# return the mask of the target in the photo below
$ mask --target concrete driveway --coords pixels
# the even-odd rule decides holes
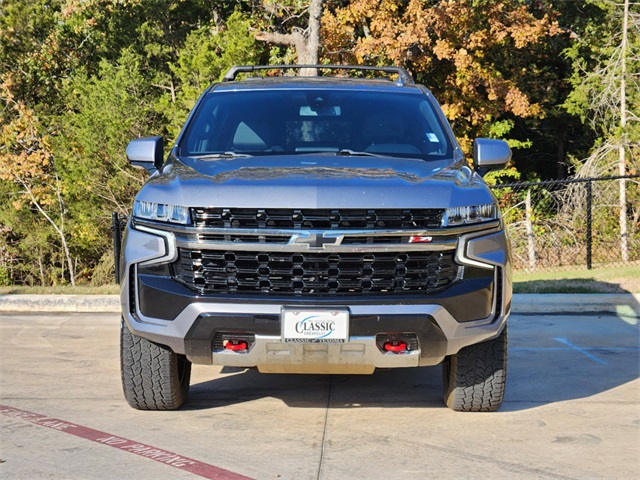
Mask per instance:
[[[111,313],[1,314],[0,319],[0,427],[0,477],[8,479],[148,479],[153,478],[280,479],[415,479],[484,478],[627,479],[640,477],[640,371],[638,318],[632,314],[610,315],[513,315],[510,320],[509,374],[506,401],[497,413],[454,413],[441,404],[441,367],[376,372],[370,376],[324,376],[268,375],[250,371],[194,366],[190,400],[184,409],[171,412],[142,412],[131,409],[122,398],[119,375],[119,315]]]

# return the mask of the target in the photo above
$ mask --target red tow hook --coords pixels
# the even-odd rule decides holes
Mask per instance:
[[[384,350],[387,351],[395,353],[399,353],[405,351],[407,351],[407,346],[406,342],[402,341],[392,341],[394,342],[389,341],[384,344]]]
[[[247,350],[247,342],[240,340],[228,340],[224,342],[224,348],[235,352]]]

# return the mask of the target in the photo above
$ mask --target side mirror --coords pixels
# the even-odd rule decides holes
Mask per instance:
[[[131,165],[137,168],[143,168],[152,173],[157,170],[159,170],[163,163],[163,138],[159,136],[155,136],[132,140],[128,145],[126,149],[126,156]]]
[[[474,140],[473,149],[473,160],[474,168],[482,175],[491,170],[498,170],[504,168],[511,159],[511,149],[505,141],[501,140],[482,138],[478,138]]]

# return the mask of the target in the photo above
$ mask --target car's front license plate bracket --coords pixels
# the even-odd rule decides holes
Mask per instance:
[[[349,336],[349,309],[335,309],[283,307],[281,313],[282,341],[287,342],[310,343],[347,343]]]

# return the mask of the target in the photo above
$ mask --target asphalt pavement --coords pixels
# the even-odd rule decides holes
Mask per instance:
[[[640,338],[636,305],[606,313],[512,314],[509,329],[509,366],[506,399],[500,411],[493,413],[458,413],[448,410],[441,401],[441,371],[439,367],[379,371],[369,376],[309,375],[270,375],[242,369],[194,366],[190,399],[182,410],[167,412],[147,412],[130,409],[122,396],[119,375],[119,315],[115,313],[0,313],[0,478],[13,479],[119,479],[181,478],[330,480],[337,479],[477,479],[635,479],[640,477]]]

